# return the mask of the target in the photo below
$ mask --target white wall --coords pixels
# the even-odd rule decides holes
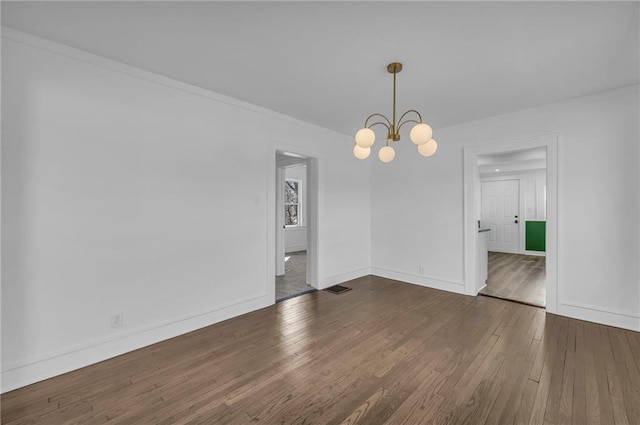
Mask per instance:
[[[306,217],[307,213],[307,204],[306,199],[307,195],[306,178],[307,180],[305,164],[285,168],[285,179],[291,178],[301,181],[300,201],[301,215],[301,226],[287,227],[284,231],[285,252],[304,251],[307,247],[307,221]]]
[[[640,330],[639,229],[639,176],[638,87],[634,86],[564,102],[443,129],[436,128],[434,136],[439,142],[439,152],[432,158],[422,158],[407,140],[399,142],[395,160],[388,164],[372,161],[372,271],[379,275],[402,278],[412,282],[459,292],[463,292],[463,171],[462,150],[464,146],[507,142],[553,133],[561,134],[559,150],[558,249],[559,314]],[[424,275],[418,274],[419,264],[425,267]]]
[[[3,392],[274,303],[273,276],[267,276],[268,235],[274,223],[267,222],[267,201],[274,198],[275,188],[265,177],[275,165],[275,143],[315,152],[320,167],[319,242],[319,279],[322,286],[370,272],[369,165],[352,157],[352,139],[236,100],[13,31],[3,31],[2,70],[2,379]],[[124,327],[112,329],[109,321],[113,312],[124,313]],[[343,220],[344,209],[359,217],[356,221]]]
[[[542,221],[546,220],[545,208],[545,204],[546,170],[538,170],[524,173],[525,197],[525,220]]]

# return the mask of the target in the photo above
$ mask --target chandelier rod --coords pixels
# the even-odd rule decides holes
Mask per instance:
[[[394,140],[396,135],[398,132],[396,128],[396,82],[397,72],[400,72],[394,69],[393,76],[393,119],[392,130],[393,134],[390,135],[392,140]]]

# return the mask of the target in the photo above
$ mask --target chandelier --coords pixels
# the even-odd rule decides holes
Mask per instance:
[[[393,62],[387,66],[387,71],[393,75],[393,110],[392,120],[389,120],[385,115],[378,113],[371,114],[365,121],[364,127],[357,132],[355,136],[356,145],[354,147],[353,152],[356,158],[361,159],[365,159],[369,157],[371,152],[371,148],[375,141],[375,134],[371,127],[378,125],[384,126],[387,130],[387,135],[386,144],[378,152],[378,156],[381,161],[387,163],[393,160],[395,156],[395,151],[390,144],[400,140],[400,130],[403,125],[407,123],[415,123],[410,132],[410,139],[417,147],[419,153],[426,157],[433,155],[437,149],[437,142],[432,138],[433,132],[431,127],[422,121],[422,116],[417,110],[408,110],[401,115],[398,121],[396,121],[396,76],[402,69],[402,64],[398,62]],[[369,123],[374,118],[382,120]]]

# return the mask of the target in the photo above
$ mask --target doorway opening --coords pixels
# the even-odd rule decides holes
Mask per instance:
[[[498,297],[545,307],[549,313],[558,313],[558,272],[557,229],[558,153],[559,135],[549,135],[516,141],[464,147],[464,259],[465,293],[472,295],[480,294],[498,296],[495,292],[491,293],[493,281],[503,280],[508,290]],[[526,287],[527,291],[518,290],[518,285]],[[527,190],[527,182],[536,190]],[[517,297],[517,293],[524,293],[524,297]],[[538,179],[528,175],[539,174]],[[537,296],[531,303],[533,293]]]
[[[315,291],[310,274],[308,256],[313,223],[312,219],[314,204],[312,199],[314,191],[312,187],[313,181],[310,175],[310,159],[303,156],[291,153],[276,151],[276,218],[277,222],[276,237],[276,263],[275,296],[277,302]]]
[[[505,152],[479,155],[476,157],[480,190],[479,247],[487,247],[487,274],[485,284],[479,289],[479,294],[518,302],[544,308],[546,304],[545,250],[546,208],[546,146]]]

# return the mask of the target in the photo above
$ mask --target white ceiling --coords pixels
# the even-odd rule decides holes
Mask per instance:
[[[390,114],[391,76],[385,72],[387,63],[397,60],[405,64],[398,78],[398,109],[417,108],[436,131],[441,127],[596,92],[638,83],[638,29],[639,3],[633,2],[211,2],[2,2],[2,24],[249,102],[347,134],[353,134],[371,112]]]
[[[478,171],[481,176],[497,175],[501,175],[520,172],[546,169],[546,147],[540,147],[536,148],[526,149],[505,153],[481,155],[477,156]]]

